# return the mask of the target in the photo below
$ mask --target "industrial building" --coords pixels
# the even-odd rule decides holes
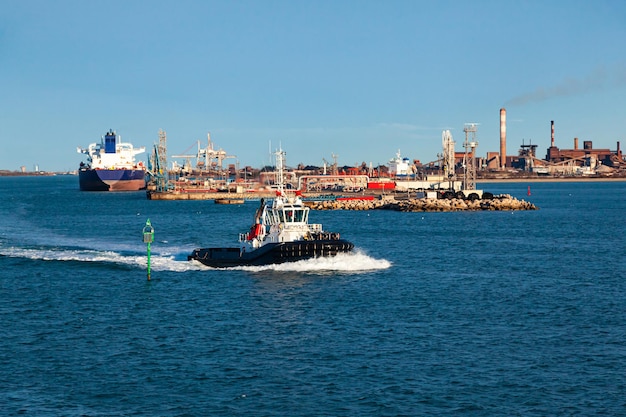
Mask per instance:
[[[573,149],[560,149],[555,144],[555,123],[551,120],[551,139],[550,144],[544,160],[537,157],[537,144],[522,144],[516,156],[506,155],[506,142],[507,138],[506,123],[506,109],[502,108],[500,112],[500,152],[488,152],[482,166],[486,171],[504,171],[511,170],[522,171],[539,175],[581,175],[612,174],[621,167],[626,167],[619,140],[616,145],[616,150],[606,149],[594,149],[592,141],[587,140],[583,141],[583,147],[579,148],[579,138],[574,138]]]

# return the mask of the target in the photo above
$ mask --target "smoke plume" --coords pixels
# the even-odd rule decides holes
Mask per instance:
[[[524,105],[533,102],[541,102],[553,98],[570,96],[590,92],[597,91],[626,84],[626,67],[622,67],[610,74],[605,68],[598,68],[583,79],[566,79],[561,83],[553,87],[547,88],[540,87],[534,91],[512,98],[505,103],[505,106],[515,106]]]

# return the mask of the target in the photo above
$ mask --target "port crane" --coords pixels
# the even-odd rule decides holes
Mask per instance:
[[[197,151],[195,155],[184,154],[171,156],[174,158],[184,158],[188,161],[185,165],[187,171],[192,170],[191,165],[191,158],[196,158],[196,163],[195,168],[199,169],[201,174],[205,170],[209,172],[213,169],[218,171],[221,176],[223,173],[223,161],[227,159],[236,159],[236,155],[228,155],[227,152],[221,149],[215,151],[211,138],[210,133],[207,133],[208,144],[206,148],[202,148],[200,144],[200,140],[197,141]],[[184,151],[187,152],[191,147]]]
[[[157,191],[164,191],[170,188],[170,185],[168,180],[167,165],[167,139],[166,132],[161,129],[158,131],[159,143],[154,145],[152,154],[149,160],[148,173],[151,177],[151,182],[155,187]]]
[[[477,124],[475,123],[466,123],[463,129],[465,133],[464,149],[465,149],[463,165],[464,172],[463,181],[463,190],[475,190],[476,174],[475,151],[478,144],[476,140]]]
[[[449,183],[449,188],[452,189],[453,188],[453,184],[456,178],[455,167],[455,151],[454,149],[455,143],[452,137],[450,130],[445,130],[442,132],[443,158],[443,168],[444,176],[448,179]]]
[[[338,165],[337,160],[339,155],[332,153],[331,155],[333,159],[332,170],[332,175],[337,175],[338,173]]]
[[[219,166],[220,172],[223,171],[223,161],[226,159],[236,159],[236,155],[228,155],[225,151],[220,148],[219,150],[214,150],[212,141],[211,140],[210,133],[207,133],[208,146],[203,149],[199,149],[198,156],[200,158],[204,158],[204,162],[205,166],[213,165],[212,162],[213,160],[217,161],[215,166]]]
[[[478,142],[475,137],[477,130],[477,123],[466,123],[464,127],[465,137],[464,145],[465,150],[462,163],[463,172],[462,177],[462,181],[457,181],[455,143],[449,129],[442,132],[442,142],[443,152],[439,155],[441,159],[438,162],[443,172],[444,181],[448,182],[448,189],[441,189],[440,194],[443,198],[462,198],[472,200],[481,198],[484,194],[482,190],[476,190],[475,186],[476,178],[476,161],[475,152]]]
[[[195,155],[186,154],[193,145],[186,149],[183,154],[177,155],[172,155],[172,158],[184,158],[186,161],[181,170],[187,172],[192,172],[191,158],[197,158],[200,150],[200,139],[197,142],[198,153]],[[196,167],[200,167],[201,162],[198,159],[196,162]],[[174,162],[173,169],[176,170],[177,166],[176,162]]]

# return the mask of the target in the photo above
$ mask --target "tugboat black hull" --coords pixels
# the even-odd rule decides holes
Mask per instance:
[[[267,244],[258,249],[249,252],[243,251],[239,248],[208,248],[196,249],[188,256],[188,260],[196,260],[207,266],[219,268],[239,266],[259,266],[284,263],[319,257],[335,256],[339,253],[349,252],[355,247],[352,243],[343,239],[330,239],[326,240],[307,240]]]

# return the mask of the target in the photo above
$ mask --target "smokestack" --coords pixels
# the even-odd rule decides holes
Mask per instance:
[[[500,112],[500,168],[504,171],[506,164],[506,109],[501,107]]]
[[[578,150],[578,139],[576,136],[574,139],[574,150]]]
[[[554,136],[554,121],[551,121],[551,147],[555,147]]]

